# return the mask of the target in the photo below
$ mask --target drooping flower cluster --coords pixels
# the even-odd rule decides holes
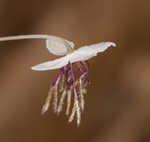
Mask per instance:
[[[2,37],[1,36],[0,41],[14,40],[25,39],[31,39],[35,38],[44,39],[46,40],[46,47],[49,51],[51,53],[55,55],[61,56],[64,55],[63,57],[34,66],[30,69],[40,71],[59,69],[59,72],[56,79],[53,83],[48,93],[45,103],[42,108],[42,114],[44,114],[48,109],[51,103],[53,107],[55,113],[58,114],[62,111],[64,102],[66,102],[66,115],[69,116],[69,122],[72,122],[76,115],[77,120],[77,124],[79,127],[81,120],[81,112],[83,112],[84,108],[84,96],[87,92],[87,86],[89,83],[88,77],[88,73],[89,67],[86,61],[87,60],[97,55],[97,53],[105,51],[108,47],[112,46],[116,46],[116,44],[112,42],[102,42],[100,43],[87,46],[84,46],[75,50],[74,49],[74,43],[59,37],[52,36],[46,35],[19,35],[21,36]]]

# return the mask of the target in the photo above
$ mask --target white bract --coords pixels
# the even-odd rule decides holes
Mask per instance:
[[[71,123],[76,115],[77,121],[77,125],[79,126],[81,119],[81,113],[84,109],[84,96],[87,92],[87,86],[89,83],[88,75],[89,67],[87,62],[85,61],[95,56],[99,53],[105,51],[108,47],[113,46],[115,47],[117,45],[113,42],[103,42],[91,45],[84,46],[80,48],[76,49],[74,49],[74,43],[70,41],[55,36],[43,35],[22,35],[20,36],[2,37],[1,36],[0,41],[14,40],[25,39],[31,39],[35,38],[44,39],[46,40],[46,47],[49,51],[51,53],[58,56],[64,56],[57,59],[50,61],[45,62],[31,67],[32,70],[41,71],[59,69],[59,72],[56,79],[53,83],[48,93],[48,95],[42,108],[42,114],[44,114],[48,109],[50,105],[51,100],[53,99],[53,108],[55,113],[59,114],[62,110],[64,102],[65,100],[66,102],[66,113],[67,117],[69,114],[69,123],[70,121]],[[74,101],[73,105],[72,105],[71,104],[72,96]],[[70,107],[72,106],[72,108],[71,115],[70,112]],[[73,69],[76,67],[77,69],[78,70]],[[76,74],[76,71],[80,72]],[[58,96],[58,93],[62,95]],[[58,98],[60,98],[59,100],[58,102]]]
[[[57,69],[61,68],[69,63],[72,63],[80,61],[85,61],[97,55],[97,53],[105,51],[108,47],[112,46],[116,46],[117,45],[113,42],[102,42],[100,43],[87,46],[84,46],[75,50],[74,49],[74,43],[61,38],[53,37],[54,38],[47,39],[46,42],[47,43],[46,46],[51,53],[55,55],[67,55],[63,57],[58,58],[60,59],[54,59],[56,60],[46,62],[32,67],[32,70],[42,71],[49,70]]]

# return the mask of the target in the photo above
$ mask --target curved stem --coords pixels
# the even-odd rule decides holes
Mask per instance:
[[[4,41],[15,40],[30,39],[47,39],[53,37],[45,34],[36,34],[38,35],[34,34],[32,35],[22,35],[10,36],[4,37],[0,37],[0,41]]]

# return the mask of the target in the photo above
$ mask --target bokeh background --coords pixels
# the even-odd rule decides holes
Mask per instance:
[[[30,70],[30,66],[55,58],[54,56],[50,54],[45,47],[45,42],[42,40],[25,40],[4,42],[0,42],[0,141],[3,142],[79,142],[150,142],[150,1],[146,0],[80,0],[28,0],[0,0],[0,37],[4,36],[28,34],[46,34],[59,36],[75,42],[77,48],[86,44],[91,44],[103,41],[113,41],[117,43],[117,48],[110,48],[105,52],[94,58],[89,61],[91,69],[89,75],[91,81],[86,98],[85,112],[83,113],[81,126],[77,128],[75,123],[68,124],[66,117],[62,114],[58,117],[54,114],[51,109],[43,116],[40,115],[41,108],[47,94],[49,86],[55,78],[57,71],[36,72]]]

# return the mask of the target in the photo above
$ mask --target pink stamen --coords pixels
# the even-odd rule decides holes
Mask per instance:
[[[84,98],[82,97],[85,93],[84,94],[82,93],[83,89],[86,89],[86,86],[89,81],[88,78],[88,66],[86,62],[77,62],[75,63],[74,64],[70,63],[68,64],[62,68],[60,70],[55,80],[52,85],[52,94],[54,98],[53,100],[54,108],[54,113],[55,111],[58,115],[59,114],[62,108],[61,108],[63,104],[64,101],[63,94],[61,95],[63,96],[57,96],[57,93],[62,93],[65,91],[66,91],[66,96],[69,95],[71,95],[72,92],[74,96],[74,105],[76,105],[72,108],[72,112],[70,116],[69,121],[70,123],[73,119],[75,114],[77,115],[77,123],[79,126],[81,116],[80,115],[80,110],[83,109],[84,102]],[[70,100],[66,102],[68,107],[67,109],[68,113],[66,114],[69,115],[68,112],[69,114],[68,108],[70,108],[71,100]],[[50,105],[50,101],[46,101],[46,104],[43,106],[48,106]],[[77,65],[77,69],[75,71],[74,67],[75,64]],[[76,73],[77,70],[78,72],[79,70],[80,74]],[[60,83],[63,83],[60,88]],[[70,94],[67,93],[69,90]],[[46,108],[46,112],[47,110],[49,108]],[[59,99],[57,98],[60,98],[60,102]],[[73,93],[72,91],[73,88]],[[57,102],[59,101],[59,103]],[[63,89],[60,89],[61,88]],[[45,113],[45,110],[44,111]]]
[[[61,78],[61,73],[59,72],[56,79],[53,83],[52,86],[55,87],[58,85]]]
[[[87,63],[83,61],[81,62],[82,61],[78,62],[77,61],[77,65],[81,72],[79,79],[82,75],[84,75],[82,79],[82,83],[86,81],[88,81],[89,84],[89,80],[87,74],[88,76],[88,69],[89,71]],[[85,68],[85,66],[86,66],[86,67]]]
[[[73,84],[73,89],[75,97],[75,99],[78,99],[77,93],[75,85],[75,77],[72,64],[70,62],[71,75],[73,83],[72,86]]]

